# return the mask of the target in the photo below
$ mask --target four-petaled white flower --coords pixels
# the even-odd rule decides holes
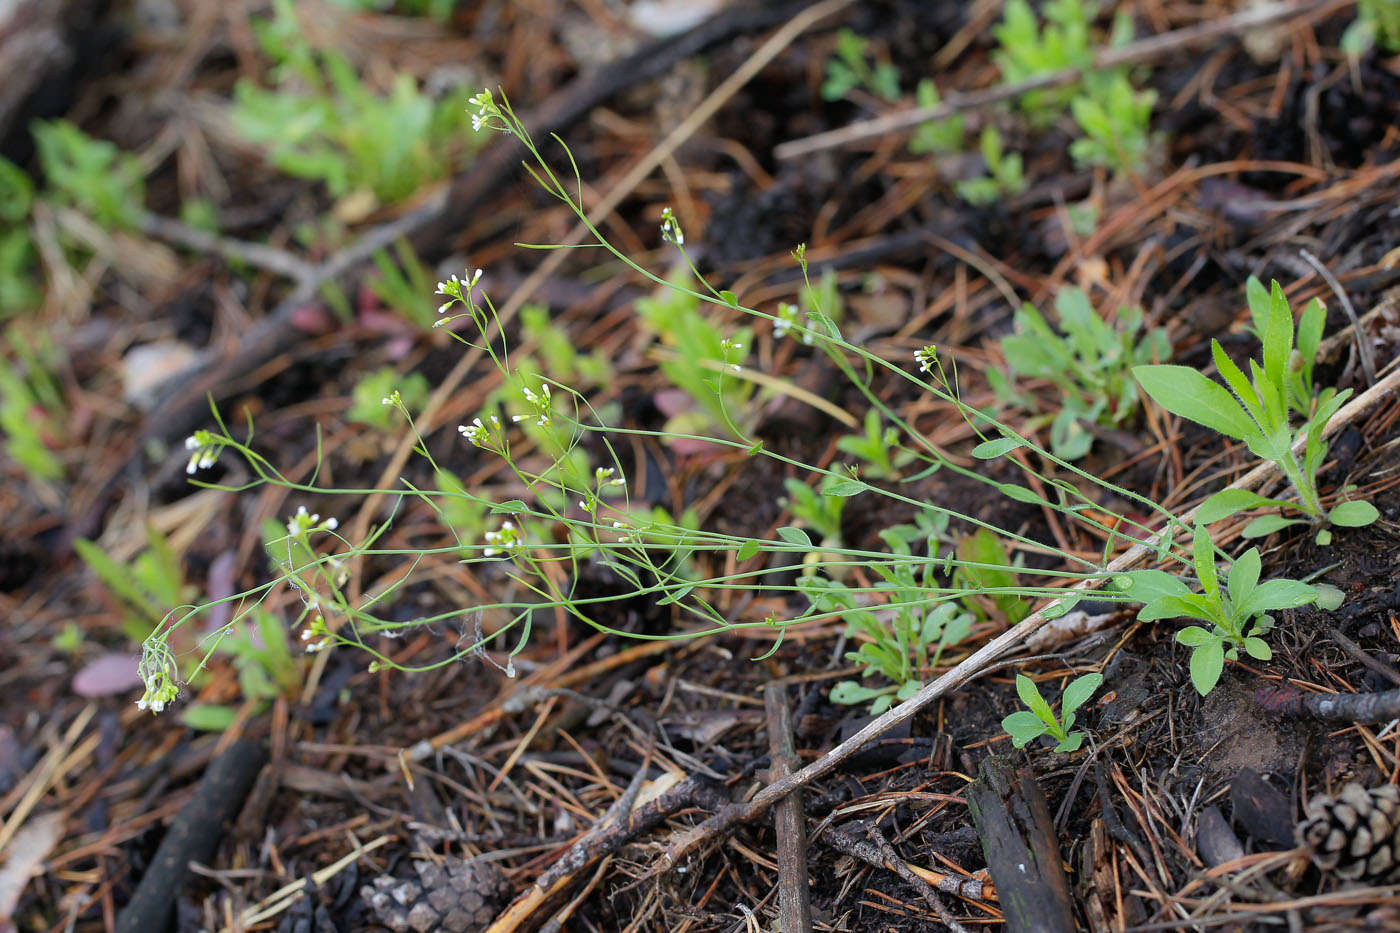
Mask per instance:
[[[333,531],[338,527],[338,520],[332,516],[322,520],[318,513],[309,513],[305,506],[299,506],[297,512],[287,520],[286,527],[289,535],[298,538],[305,536],[311,532],[320,530]]]

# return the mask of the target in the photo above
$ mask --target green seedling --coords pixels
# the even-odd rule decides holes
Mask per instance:
[[[837,35],[835,55],[827,61],[826,76],[821,89],[823,100],[834,101],[844,98],[853,90],[859,88],[892,103],[897,102],[900,97],[898,69],[889,62],[876,63],[873,68],[866,59],[869,41],[851,30],[842,28]]]
[[[947,154],[961,151],[964,144],[964,120],[962,114],[954,114],[944,119],[924,122],[915,128],[908,145],[909,151],[915,154]],[[916,106],[921,109],[935,107],[941,102],[937,86],[931,78],[923,78],[916,87]]]
[[[959,196],[973,206],[985,206],[1007,197],[1024,193],[1028,187],[1028,182],[1024,175],[1022,156],[1018,153],[1005,153],[1000,132],[994,127],[986,127],[982,132],[979,141],[979,147],[987,171],[986,175],[960,181],[955,184],[955,189]]]
[[[1339,46],[1354,62],[1377,43],[1388,52],[1400,52],[1400,0],[1357,0],[1357,19],[1345,30]]]
[[[75,551],[123,606],[123,631],[135,642],[143,641],[176,607],[188,604],[197,594],[199,588],[185,582],[180,560],[167,540],[153,528],[148,528],[148,547],[125,565],[112,558],[95,542],[80,538],[74,541]]]
[[[999,616],[1011,624],[1016,624],[1028,616],[1032,608],[1030,602],[1014,592],[1018,587],[1018,578],[1012,561],[1002,540],[988,529],[980,529],[975,533],[964,538],[958,544],[956,554],[960,564],[953,572],[954,585],[974,593],[992,591],[991,600]],[[974,594],[962,598],[962,603],[979,619],[989,618],[989,614]]]
[[[900,446],[898,430],[892,426],[882,428],[882,419],[879,411],[872,409],[866,412],[862,434],[843,436],[837,440],[837,449],[857,458],[866,464],[865,475],[874,478],[893,478],[898,476],[901,468],[913,460],[914,454]]]
[[[950,601],[928,605],[928,590],[915,579],[915,562],[905,560],[875,566],[885,582],[873,589],[888,598],[888,608],[859,607],[854,593],[840,582],[820,577],[804,577],[798,585],[809,599],[812,613],[838,612],[849,627],[849,637],[860,641],[857,649],[845,657],[862,666],[862,678],[867,681],[879,676],[894,682],[887,686],[868,686],[858,681],[839,681],[829,694],[832,702],[848,705],[870,702],[870,714],[876,715],[914,695],[923,684],[922,673],[937,666],[944,650],[969,636],[974,618]],[[924,563],[926,572],[932,570],[932,564]]]
[[[696,404],[697,408],[670,417],[665,430],[668,434],[697,435],[714,426],[739,439],[747,435],[748,404],[753,388],[751,383],[734,377],[752,337],[751,327],[740,327],[727,339],[718,326],[702,313],[700,299],[693,292],[668,289],[661,294],[639,299],[635,306],[645,327],[657,335],[663,345],[659,366],[672,385],[684,391]]]
[[[419,329],[429,330],[438,325],[440,320],[433,307],[422,298],[432,290],[432,278],[407,240],[399,240],[394,244],[392,257],[387,250],[377,250],[372,257],[380,276],[367,280],[371,291],[386,305]]]
[[[605,351],[598,347],[586,355],[580,353],[564,329],[554,325],[548,307],[538,304],[527,304],[521,307],[519,314],[522,331],[526,339],[535,343],[538,355],[546,371],[555,379],[581,389],[608,384],[612,379],[613,369]]]
[[[1263,344],[1263,366],[1250,359],[1251,381],[1225,353],[1216,339],[1211,339],[1212,354],[1229,390],[1189,367],[1169,365],[1137,366],[1133,372],[1145,391],[1164,409],[1245,443],[1255,456],[1274,462],[1299,494],[1296,503],[1272,499],[1244,490],[1226,490],[1209,497],[1198,512],[1199,520],[1209,523],[1258,506],[1278,506],[1303,512],[1308,519],[1289,519],[1277,514],[1255,518],[1243,532],[1246,537],[1260,537],[1303,521],[1347,527],[1365,526],[1378,519],[1378,512],[1372,504],[1359,500],[1344,501],[1328,510],[1321,503],[1316,474],[1326,458],[1328,446],[1322,437],[1327,423],[1350,395],[1351,391],[1319,395],[1315,404],[1309,404],[1302,424],[1296,429],[1290,425],[1289,412],[1301,409],[1312,375],[1304,350],[1316,351],[1322,311],[1310,307],[1303,315],[1297,353],[1294,346],[1294,323],[1291,309],[1277,281],[1268,292],[1257,279],[1250,278],[1246,292],[1256,328]],[[1330,543],[1331,533],[1325,526],[1316,532],[1319,545]],[[1300,461],[1293,449],[1298,438],[1304,438],[1304,453]]]
[[[122,152],[112,142],[91,138],[69,122],[57,120],[33,124],[33,135],[41,167],[48,186],[48,197],[56,203],[76,208],[105,226],[116,228],[133,227],[143,205],[144,177],[136,157]]]
[[[352,391],[353,403],[345,415],[349,421],[362,423],[383,431],[389,430],[396,424],[396,410],[400,404],[411,413],[419,411],[427,399],[429,390],[427,379],[422,373],[414,372],[402,375],[387,365],[358,379]]]
[[[1154,328],[1144,332],[1142,308],[1121,308],[1112,324],[1100,317],[1082,290],[1069,286],[1056,295],[1055,306],[1059,321],[1058,333],[1029,302],[1015,316],[1016,334],[1001,339],[1000,347],[1010,369],[1016,376],[1049,380],[1059,391],[1060,409],[1050,422],[1050,448],[1058,457],[1073,461],[1088,453],[1095,436],[1083,426],[1085,422],[1117,427],[1127,422],[1137,413],[1139,398],[1132,367],[1169,358],[1172,346],[1164,328]],[[998,370],[988,369],[987,378],[1001,400],[1034,411],[1038,404],[1032,395],[1022,392]]]
[[[28,220],[34,200],[34,186],[24,171],[8,160],[0,156],[0,314],[36,308],[41,298],[34,271],[38,264],[28,226]]]
[[[51,449],[61,435],[66,405],[56,375],[57,353],[47,338],[27,335],[16,323],[5,330],[3,342],[5,364],[0,365],[0,432],[5,438],[5,452],[34,479],[43,482],[59,480],[64,476],[63,464]]]
[[[1262,561],[1257,548],[1251,548],[1234,561],[1222,589],[1213,546],[1203,523],[1197,524],[1193,541],[1193,563],[1203,592],[1195,593],[1180,578],[1158,570],[1136,570],[1114,579],[1115,587],[1130,598],[1145,604],[1137,616],[1143,622],[1169,618],[1187,618],[1205,622],[1210,628],[1192,625],[1178,632],[1176,641],[1191,648],[1190,673],[1192,683],[1202,696],[1208,694],[1219,680],[1225,659],[1236,660],[1240,650],[1258,660],[1269,661],[1273,653],[1262,637],[1273,626],[1273,619],[1265,613],[1275,610],[1296,608],[1316,602],[1321,594],[1318,588],[1296,580],[1276,579],[1258,583]]]
[[[1006,0],[1002,23],[992,29],[1000,49],[992,55],[1006,83],[1013,84],[1072,67],[1085,67],[1091,63],[1093,55],[1089,36],[1090,13],[1081,0],[1051,0],[1043,6],[1045,21],[1042,26],[1027,0]],[[1019,98],[1019,107],[1038,125],[1046,125],[1067,106],[1074,93],[1072,88],[1055,88],[1028,92]]]
[[[1151,142],[1149,131],[1151,114],[1157,95],[1153,90],[1135,91],[1126,74],[1116,73],[1085,85],[1086,92],[1077,94],[1070,102],[1072,114],[1086,137],[1070,142],[1070,153],[1079,167],[1101,166],[1117,172],[1139,172],[1145,166]],[[1097,89],[1092,93],[1086,91],[1091,88]]]
[[[1058,719],[1031,679],[1023,674],[1018,674],[1016,680],[1017,694],[1029,710],[1014,712],[1002,720],[1002,728],[1012,737],[1014,747],[1020,748],[1043,735],[1049,735],[1057,740],[1055,752],[1072,752],[1079,749],[1084,739],[1084,732],[1069,733],[1076,719],[1075,711],[1088,701],[1104,680],[1101,674],[1091,673],[1079,676],[1065,688],[1061,698],[1061,715]]]
[[[359,191],[384,204],[399,201],[415,193],[423,184],[442,178],[453,169],[455,153],[467,135],[466,89],[435,102],[420,90],[411,75],[398,74],[387,96],[376,94],[356,74],[348,59],[335,51],[314,51],[301,31],[293,0],[274,0],[274,19],[258,24],[257,31],[262,50],[277,63],[273,76],[278,89],[269,91],[245,79],[235,87],[232,117],[235,128],[249,141],[267,146],[272,164],[289,175],[323,181],[333,197],[341,198]]]

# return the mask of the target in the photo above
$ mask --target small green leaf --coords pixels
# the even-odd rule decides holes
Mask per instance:
[[[1074,608],[1084,597],[1080,594],[1071,594],[1052,603],[1040,612],[1043,619],[1051,620],[1062,617]]]
[[[1196,512],[1196,521],[1207,524],[1230,516],[1246,509],[1270,505],[1287,506],[1292,504],[1259,495],[1251,491],[1240,489],[1227,489],[1216,493],[1206,499]]]
[[[762,544],[760,540],[751,538],[745,541],[739,549],[736,556],[736,560],[740,562],[747,561],[757,554]]]
[[[1176,641],[1180,644],[1195,648],[1212,643],[1219,642],[1220,637],[1199,626],[1190,626],[1176,633]]]
[[[1187,617],[1192,618],[1208,618],[1202,606],[1197,603],[1202,598],[1194,594],[1188,594],[1184,596],[1164,596],[1147,603],[1139,612],[1137,619],[1144,622],[1167,618]]]
[[[1342,590],[1329,584],[1314,584],[1318,595],[1315,605],[1320,609],[1326,611],[1335,611],[1346,598]]]
[[[1337,504],[1328,514],[1329,523],[1343,527],[1360,527],[1368,525],[1376,521],[1379,517],[1379,513],[1375,506],[1368,502],[1359,500],[1353,500]]]
[[[1001,724],[1003,729],[1011,736],[1014,747],[1020,748],[1048,731],[1047,725],[1032,713],[1025,711],[1017,711],[1004,718]]]
[[[1291,525],[1302,524],[1302,520],[1294,519],[1288,519],[1281,515],[1265,515],[1252,520],[1241,533],[1244,538],[1255,538],[1264,537]]]
[[[858,480],[838,480],[820,489],[823,495],[843,498],[853,496],[868,489],[868,485]]]
[[[972,456],[978,459],[993,459],[1003,456],[1010,451],[1023,446],[1022,442],[1013,438],[1002,438],[984,442],[973,449]]]
[[[211,732],[223,732],[232,726],[237,717],[237,710],[229,706],[206,704],[191,705],[182,713],[181,718],[185,725],[196,730]]]
[[[854,705],[883,696],[889,693],[889,688],[874,689],[866,687],[855,681],[841,681],[832,687],[829,696],[831,702],[843,705]]]
[[[1067,716],[1083,705],[1102,684],[1104,679],[1102,674],[1096,673],[1089,673],[1078,678],[1066,687],[1062,695],[1061,706],[1062,716]],[[1066,729],[1070,725],[1066,721]]]
[[[1295,608],[1315,602],[1317,598],[1317,590],[1312,586],[1300,581],[1284,579],[1274,579],[1261,584],[1246,598],[1236,605],[1238,614],[1246,618],[1269,610]]]
[[[1054,751],[1063,753],[1067,753],[1077,751],[1082,745],[1085,735],[1081,732],[1076,732],[1069,735],[1055,746]]]
[[[1184,596],[1190,593],[1190,589],[1185,583],[1175,576],[1159,570],[1139,570],[1114,576],[1115,587],[1134,601],[1148,603],[1167,596]]]
[[[1147,393],[1161,406],[1174,414],[1196,422],[1228,436],[1243,441],[1259,435],[1259,429],[1230,392],[1193,368],[1176,365],[1143,365],[1132,368],[1134,375]]]
[[[527,505],[521,500],[515,499],[492,505],[489,511],[492,514],[518,514],[526,512],[528,509]]]
[[[1209,594],[1217,593],[1219,587],[1217,571],[1214,559],[1214,550],[1210,537],[1203,524],[1198,522],[1194,528],[1192,545],[1193,563],[1199,580],[1205,592]]]
[[[997,485],[998,492],[1016,501],[1036,505],[1049,505],[1045,500],[1026,487],[1015,484],[1006,483]]]
[[[1224,650],[1220,643],[1205,645],[1194,650],[1189,663],[1191,681],[1201,696],[1207,695],[1217,683],[1223,670],[1224,658]]]
[[[1258,581],[1261,565],[1261,559],[1257,548],[1251,548],[1236,560],[1230,572],[1227,583],[1228,592],[1232,601],[1238,604],[1247,598],[1254,589]]]
[[[1265,661],[1271,660],[1272,656],[1272,652],[1268,644],[1261,639],[1256,637],[1245,638],[1244,647],[1246,652],[1252,657],[1258,660]]]
[[[734,292],[727,290],[723,290],[719,294],[722,301],[732,308],[737,309],[739,305],[737,297]]]
[[[799,528],[792,526],[784,526],[777,529],[777,536],[787,543],[803,547],[807,547],[811,545],[811,539],[805,531]]]
[[[678,603],[693,589],[693,585],[685,585],[671,592],[669,592],[657,601],[657,605],[665,605]]]

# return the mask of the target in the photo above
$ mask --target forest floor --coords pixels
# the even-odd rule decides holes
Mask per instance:
[[[605,236],[644,269],[674,275],[679,253],[657,234],[669,206],[701,274],[754,309],[802,300],[798,243],[851,342],[912,372],[916,350],[935,344],[973,406],[998,406],[986,373],[1007,370],[1000,344],[1023,300],[1045,311],[1072,285],[1102,310],[1137,305],[1169,336],[1173,361],[1213,374],[1212,337],[1238,358],[1257,353],[1244,299],[1246,278],[1278,279],[1296,310],[1316,296],[1328,306],[1316,381],[1355,394],[1320,475],[1324,497],[1369,499],[1381,517],[1322,546],[1296,525],[1259,539],[1265,574],[1328,583],[1347,597],[1332,614],[1310,606],[1277,612],[1270,660],[1232,659],[1207,697],[1194,690],[1179,624],[1106,609],[1090,627],[1016,644],[849,756],[827,755],[874,719],[866,706],[832,703],[831,686],[860,676],[847,624],[834,616],[784,630],[758,624],[805,610],[791,570],[707,597],[734,629],[702,638],[656,639],[694,626],[674,602],[637,594],[600,560],[574,564],[573,597],[598,600],[592,621],[644,640],[607,635],[556,609],[538,612],[531,640],[460,658],[480,630],[450,619],[371,640],[401,670],[375,669],[356,646],[303,655],[296,625],[307,596],[282,584],[262,594],[276,634],[245,620],[196,677],[190,675],[232,604],[193,617],[172,644],[187,684],[160,716],[137,709],[139,641],[180,605],[220,601],[276,579],[263,540],[299,508],[339,519],[338,537],[357,545],[383,526],[374,555],[353,561],[347,599],[403,623],[523,594],[501,561],[462,560],[453,543],[499,526],[499,515],[464,513],[456,530],[420,498],[331,491],[421,489],[436,479],[399,417],[380,422],[379,397],[400,388],[435,463],[493,503],[521,497],[519,476],[458,434],[503,386],[499,368],[434,326],[434,282],[481,267],[512,352],[548,362],[572,351],[575,387],[632,436],[616,444],[633,508],[685,515],[701,530],[770,541],[794,522],[784,481],[812,479],[788,461],[656,437],[684,407],[661,365],[673,353],[635,310],[660,289],[600,250],[529,251],[516,244],[566,242],[577,218],[523,170],[519,139],[458,127],[397,193],[335,183],[336,160],[315,152],[300,175],[269,156],[308,112],[265,102],[266,139],[229,116],[248,85],[275,88],[266,3],[148,2],[95,13],[66,84],[41,106],[137,158],[145,194],[124,228],[105,226],[79,203],[34,202],[38,294],[6,323],[7,365],[32,388],[28,416],[57,472],[1,459],[0,819],[0,923],[23,931],[392,929],[394,878],[414,897],[449,891],[480,915],[424,929],[734,932],[777,928],[781,900],[805,886],[810,930],[872,931],[1002,927],[1008,909],[991,891],[929,894],[895,860],[957,879],[988,880],[987,831],[969,815],[969,788],[994,755],[1006,755],[1067,873],[1042,908],[1088,930],[1400,929],[1396,879],[1345,880],[1311,863],[1294,832],[1313,796],[1397,782],[1400,748],[1394,703],[1379,721],[1324,720],[1297,696],[1382,694],[1400,687],[1400,403],[1393,394],[1400,333],[1400,59],[1340,51],[1353,3],[1285,3],[1271,21],[1227,27],[1249,4],[1157,0],[1105,4],[1093,23],[1102,40],[1116,11],[1133,23],[1132,82],[1156,93],[1145,157],[1129,172],[1082,166],[1071,154],[1074,120],[953,96],[997,87],[997,2],[719,3],[708,21],[688,22],[698,4],[460,3],[440,20],[295,3],[299,27],[277,41],[338,50],[369,94],[388,95],[398,74],[439,96],[502,87],[536,141],[557,133],[576,161],[581,201]],[[824,355],[754,320],[744,369],[802,389],[752,396],[751,439],[792,461],[838,470],[870,402]],[[1246,447],[1148,404],[1137,418],[1100,428],[1078,467],[1181,514],[1258,465]],[[955,470],[870,481],[1092,560],[1127,550],[1046,507],[998,496]],[[1084,748],[1013,747],[1001,720],[1018,709],[1018,670],[1053,699],[1073,675],[1102,672],[1105,687],[1078,713]],[[937,449],[1006,483],[1021,475],[1013,459],[972,461],[973,434],[955,408],[878,372],[868,388]],[[929,76],[962,111],[961,151],[911,152],[911,129],[859,128],[914,106],[915,86]],[[190,483],[184,438],[214,426],[210,403],[290,485],[263,484],[231,450]],[[838,539],[857,551],[886,551],[885,529],[916,520],[916,506],[867,495],[847,499]],[[972,630],[922,674],[930,683],[1014,627],[1010,603],[974,597]],[[897,76],[896,101],[860,84],[823,95],[843,29],[867,40],[856,56]],[[956,185],[986,173],[977,134],[994,125],[1025,178],[974,207]],[[1027,383],[1036,413],[1002,407],[1003,419],[1047,443],[1059,390],[1045,379]],[[778,805],[735,809],[794,767],[826,763]],[[726,549],[689,554],[694,580],[760,570]],[[38,178],[28,136],[9,127],[5,154]],[[1238,555],[1243,520],[1228,521],[1216,542]],[[722,305],[707,311],[726,334],[746,321]],[[1048,566],[1029,545],[1009,554],[1020,568]],[[679,17],[668,39],[642,13]],[[539,450],[522,438],[518,462],[537,470]],[[575,176],[552,143],[543,151],[567,181]],[[846,583],[870,587],[879,575],[858,565]],[[278,67],[294,73],[316,57],[292,52]],[[944,532],[955,543],[974,527],[957,519]],[[367,134],[403,132],[387,114]]]

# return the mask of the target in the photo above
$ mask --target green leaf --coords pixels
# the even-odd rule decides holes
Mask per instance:
[[[1195,517],[1198,522],[1207,524],[1230,516],[1246,509],[1270,505],[1291,506],[1292,504],[1280,500],[1268,498],[1247,490],[1239,489],[1226,489],[1216,493],[1206,499],[1198,509]]]
[[[749,560],[757,554],[762,544],[760,540],[750,538],[743,543],[739,549],[736,556],[736,560],[741,562]]]
[[[1002,438],[984,442],[975,447],[971,453],[974,458],[987,460],[998,458],[1024,445],[1020,440],[1012,438]]]
[[[777,529],[777,536],[787,543],[803,547],[807,547],[811,546],[811,539],[805,531],[799,528],[792,526],[784,526]]]
[[[1258,427],[1228,390],[1207,378],[1195,369],[1176,365],[1145,365],[1132,368],[1134,375],[1150,397],[1168,411],[1213,429],[1230,437],[1243,441],[1260,434]]]
[[[1244,528],[1241,534],[1246,539],[1264,537],[1291,525],[1303,524],[1303,520],[1295,519],[1288,519],[1281,515],[1265,515],[1254,519]]]
[[[237,717],[237,710],[229,706],[206,704],[200,704],[191,706],[182,712],[181,719],[186,726],[197,730],[211,732],[223,732],[232,726]]]
[[[1176,633],[1176,641],[1182,645],[1197,648],[1207,644],[1220,642],[1220,636],[1209,631],[1199,626],[1190,626]]]
[[[1139,611],[1138,619],[1145,622],[1166,618],[1191,617],[1209,620],[1210,615],[1198,601],[1204,599],[1196,594],[1188,594],[1184,596],[1163,596],[1148,603]]]
[[[1016,687],[1018,695],[1029,710],[1043,721],[1048,723],[1054,721],[1054,715],[1049,705],[1040,694],[1038,689],[1032,680],[1024,674],[1017,674]]]
[[[1262,405],[1257,393],[1244,374],[1225,353],[1218,340],[1212,339],[1211,344],[1212,355],[1218,370],[1231,389],[1254,419],[1258,421],[1262,414]]]
[[[843,498],[853,496],[868,489],[868,485],[860,481],[853,480],[839,480],[821,489],[823,495]]]
[[[1175,576],[1159,570],[1138,570],[1115,576],[1114,580],[1116,588],[1133,600],[1146,603],[1168,596],[1184,596],[1190,593],[1190,589],[1185,583]]]
[[[1005,483],[1007,484],[998,484],[997,488],[1000,493],[1016,501],[1041,506],[1050,505],[1045,500],[1026,487],[1015,484]]]
[[[1247,598],[1256,586],[1260,573],[1261,559],[1257,548],[1250,548],[1235,561],[1228,578],[1227,586],[1231,601],[1238,605]]]
[[[1193,562],[1198,578],[1206,594],[1215,594],[1219,588],[1213,545],[1204,525],[1198,521],[1194,529],[1192,546]]]
[[[1261,584],[1245,599],[1236,606],[1237,613],[1246,618],[1269,610],[1295,608],[1315,602],[1318,594],[1314,587],[1300,581],[1284,579],[1274,579]]]
[[[1045,607],[1041,612],[1042,619],[1052,620],[1063,616],[1073,609],[1084,597],[1079,593],[1073,593],[1062,598]]]
[[[1054,751],[1062,753],[1067,753],[1076,751],[1081,747],[1085,737],[1084,733],[1080,732],[1076,732],[1069,735],[1054,747]]]
[[[737,297],[734,292],[727,290],[722,290],[719,294],[722,301],[732,308],[737,309],[739,305]]]
[[[1318,594],[1315,604],[1319,609],[1330,612],[1336,610],[1343,603],[1345,596],[1342,590],[1329,584],[1313,584]]]
[[[1261,336],[1263,344],[1264,370],[1269,382],[1281,393],[1286,384],[1286,370],[1292,347],[1294,324],[1290,307],[1279,283],[1275,279],[1271,285],[1271,291],[1266,321]],[[1286,404],[1287,399],[1280,399]]]
[[[1343,527],[1360,527],[1368,525],[1376,521],[1379,517],[1379,513],[1375,506],[1368,502],[1360,500],[1353,500],[1340,503],[1334,507],[1328,514],[1329,523]]]
[[[1103,675],[1098,673],[1090,673],[1080,677],[1067,686],[1062,695],[1061,706],[1061,716],[1066,716],[1081,707],[1103,683]]]
[[[841,681],[832,687],[829,696],[831,702],[843,705],[854,705],[886,695],[890,693],[890,688],[868,688],[855,681]]]
[[[1246,652],[1252,657],[1258,660],[1265,661],[1271,660],[1272,656],[1272,652],[1268,644],[1261,639],[1256,637],[1245,638],[1244,647]]]
[[[526,512],[528,509],[527,505],[521,500],[516,499],[506,501],[492,506],[488,511],[492,514],[520,514]]]
[[[1019,748],[1049,731],[1047,725],[1032,713],[1025,711],[1017,711],[1004,718],[1001,724],[1003,729],[1011,736],[1014,747]]]
[[[1200,695],[1205,697],[1217,684],[1223,670],[1224,658],[1224,650],[1222,645],[1218,643],[1205,645],[1193,651],[1189,664],[1191,680]]]

